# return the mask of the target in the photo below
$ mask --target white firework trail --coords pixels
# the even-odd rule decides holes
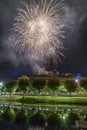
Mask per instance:
[[[47,63],[49,58],[53,57],[54,61],[59,61],[61,56],[63,56],[62,51],[64,47],[63,45],[64,35],[64,28],[67,24],[67,20],[64,18],[63,11],[64,4],[61,2],[58,3],[58,0],[32,0],[34,1],[30,1],[30,3],[21,3],[23,4],[23,8],[20,8],[16,11],[18,11],[16,18],[15,16],[15,21],[13,29],[14,33],[13,33],[11,38],[14,39],[17,52],[22,56],[27,57],[27,58],[30,62],[35,63],[39,65],[42,64]]]

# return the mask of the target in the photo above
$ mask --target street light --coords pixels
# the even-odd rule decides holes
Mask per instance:
[[[64,85],[62,85],[61,87],[63,90],[64,86]]]
[[[77,79],[75,79],[75,82],[78,83],[80,81]]]
[[[3,82],[0,82],[0,93],[1,91],[1,90],[3,86]]]
[[[63,117],[63,121],[64,120],[67,118],[63,115],[62,119]]]
[[[4,85],[2,84],[4,83],[0,82],[0,86]]]

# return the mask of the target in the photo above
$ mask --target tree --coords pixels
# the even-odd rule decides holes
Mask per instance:
[[[70,95],[71,97],[71,92],[75,92],[77,88],[77,86],[76,82],[72,79],[68,80],[65,80],[65,88],[66,88],[69,93],[70,91]]]
[[[30,81],[28,76],[24,75],[18,78],[18,84],[19,88],[23,93],[23,100],[25,95],[25,94],[29,89],[30,82],[28,81]]]
[[[7,80],[5,83],[6,91],[10,93],[10,98],[13,91],[14,92],[17,90],[18,86],[18,84],[16,80],[10,79],[11,80]]]
[[[61,124],[61,120],[58,114],[54,113],[53,113],[51,114],[50,114],[47,120],[48,126],[47,125],[47,130],[49,129],[52,130],[54,129],[55,130],[59,129]]]
[[[33,114],[30,118],[30,122],[31,126],[44,126],[46,121],[46,116],[42,113],[41,113],[37,112],[39,113]]]
[[[28,124],[29,119],[28,110],[24,109],[22,109],[18,112],[20,113],[17,113],[15,121],[17,123],[15,124],[22,125],[26,124],[24,125]]]
[[[38,90],[38,97],[39,95],[41,90],[44,89],[45,85],[45,79],[39,78],[35,78],[34,80],[33,78],[32,85],[33,87]]]
[[[16,114],[13,108],[8,107],[5,109],[4,107],[4,113],[2,113],[2,116],[3,120],[7,121],[8,122],[14,122],[16,118]]]
[[[78,113],[69,113],[69,114],[66,121],[68,125],[75,125],[75,121],[80,119],[80,117]]]
[[[81,88],[82,86],[87,92],[87,78],[83,79],[81,79],[80,84]]]
[[[60,83],[59,79],[48,79],[47,82],[47,87],[51,89],[53,92],[57,90],[60,85]],[[52,95],[53,95],[53,94],[52,93]]]

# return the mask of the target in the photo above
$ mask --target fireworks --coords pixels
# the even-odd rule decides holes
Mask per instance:
[[[31,62],[38,64],[38,65],[41,64],[47,63],[50,58],[53,57],[54,61],[59,61],[61,55],[62,57],[63,55],[61,51],[64,47],[63,46],[64,33],[63,29],[66,25],[66,21],[64,18],[63,12],[63,8],[64,4],[62,3],[58,3],[57,0],[33,0],[29,4],[21,3],[23,4],[23,8],[18,9],[18,12],[16,17],[15,18],[15,23],[13,28],[14,32],[14,33],[12,36],[12,37],[15,41],[15,45],[16,49],[19,53],[22,56],[27,57],[27,59]]]

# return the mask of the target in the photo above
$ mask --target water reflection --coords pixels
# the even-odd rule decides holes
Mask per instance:
[[[78,130],[75,124],[75,121],[78,120],[86,120],[87,122],[87,110],[85,109],[71,108],[67,108],[49,107],[30,107],[18,106],[4,105],[0,105],[0,130]]]

